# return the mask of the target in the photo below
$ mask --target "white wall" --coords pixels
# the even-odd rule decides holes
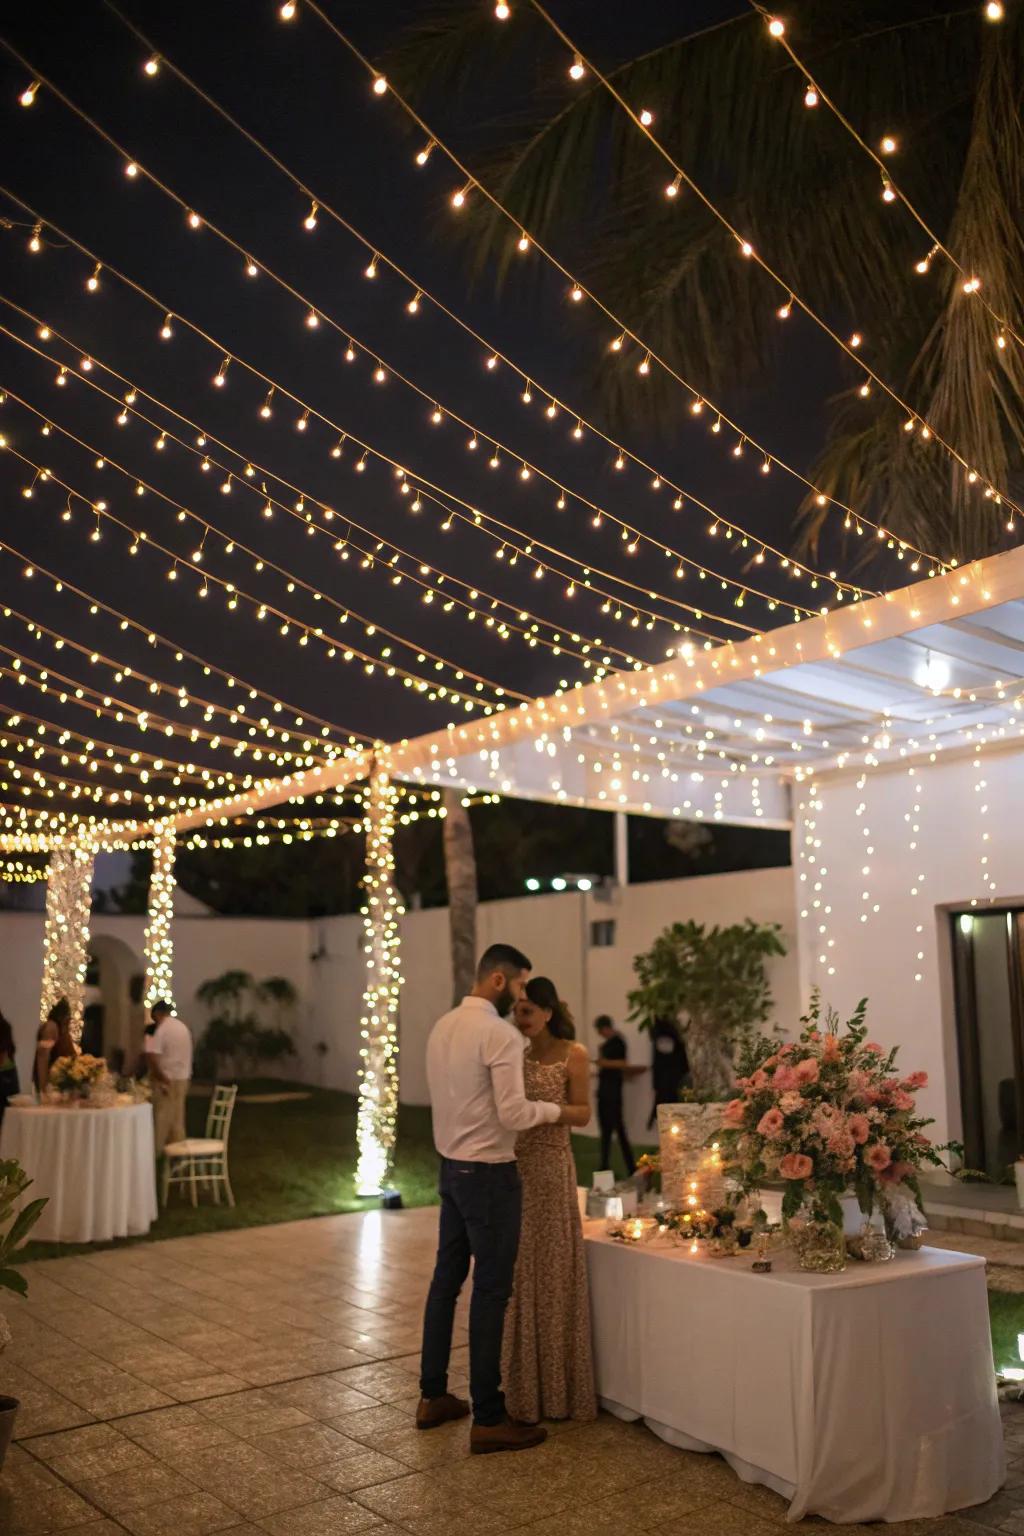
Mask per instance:
[[[649,1063],[650,1047],[625,1020],[633,957],[669,922],[688,919],[725,924],[751,918],[781,923],[790,954],[770,967],[779,1023],[790,1026],[800,1014],[792,870],[780,868],[631,886],[604,902],[591,893],[544,894],[480,905],[478,928],[479,948],[500,940],[516,944],[533,960],[535,973],[550,975],[567,1002],[588,1045],[596,1048],[592,1027],[594,1015],[608,1011],[624,1027],[633,1060]],[[284,1062],[282,1072],[303,1080],[355,1091],[358,1079],[359,1023],[363,983],[362,920],[357,915],[310,921],[178,916],[174,919],[175,993],[179,1010],[199,1035],[206,1020],[194,997],[201,982],[230,968],[247,969],[259,978],[284,974],[295,984],[301,999],[292,1027],[300,1053],[298,1062]],[[401,1008],[400,1089],[404,1103],[426,1104],[425,1041],[432,1022],[452,1004],[447,909],[410,912],[402,921],[404,987]],[[0,1007],[15,1024],[19,1060],[27,1080],[37,1024],[43,921],[41,914],[0,913]],[[142,960],[145,919],[97,915],[93,917],[92,933],[119,939]],[[651,1098],[647,1076],[626,1084],[627,1117],[632,1134],[642,1140]],[[614,948],[589,948],[590,923],[611,917],[617,925]],[[314,1049],[319,1040],[329,1045],[322,1061]]]
[[[973,758],[923,765],[914,778],[906,767],[818,783],[818,811],[805,785],[799,799],[795,851],[803,969],[805,985],[817,984],[840,1010],[850,1009],[866,994],[873,1034],[881,1043],[899,1042],[904,1070],[927,1069],[931,1082],[921,1096],[922,1108],[936,1119],[934,1134],[940,1142],[961,1132],[948,908],[996,900],[1019,903],[1024,892],[1024,817],[1019,813],[1024,779],[1024,753],[984,753],[977,767]]]

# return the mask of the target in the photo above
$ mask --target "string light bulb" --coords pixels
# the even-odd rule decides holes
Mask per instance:
[[[201,226],[202,221],[199,215],[194,211],[189,211],[187,218],[188,226],[194,230],[198,230]]]
[[[279,8],[278,14],[280,19],[284,21],[289,22],[293,20],[297,13],[297,7],[296,0],[286,0]]]
[[[1003,21],[1005,14],[1005,9],[1000,0],[988,0],[984,7],[984,15],[987,20],[994,23]]]
[[[525,231],[522,229],[517,242],[517,248],[520,253],[524,253],[528,251],[530,247],[530,240]]]
[[[885,135],[880,142],[880,147],[882,154],[891,155],[895,153],[898,147],[896,139],[889,135]]]
[[[379,97],[385,94],[388,87],[386,77],[382,75],[377,75],[374,80],[372,87],[373,93]]]
[[[472,185],[472,182],[467,182],[465,186],[455,191],[450,198],[451,206],[457,210],[461,209],[465,204],[467,197]]]
[[[435,141],[431,140],[415,155],[415,161],[418,166],[422,167],[427,164],[435,145]]]
[[[769,18],[768,29],[770,35],[774,38],[781,38],[785,32],[785,24],[780,18],[776,17]]]
[[[251,278],[255,278],[258,274],[258,266],[251,258],[247,258],[245,267],[246,275]]]
[[[165,317],[160,333],[161,338],[165,340],[170,339],[173,335],[172,320],[172,316],[169,312]]]
[[[30,107],[34,104],[41,82],[35,79],[31,84],[22,91],[19,96],[19,102],[22,107],[26,108]]]
[[[505,0],[498,0],[494,7],[494,17],[500,21],[504,21],[508,20],[511,14],[511,9]]]
[[[144,62],[143,71],[147,77],[153,78],[158,75],[160,68],[160,62],[158,57],[153,55]]]
[[[41,223],[37,223],[33,228],[28,244],[28,249],[33,253],[38,253],[42,248],[42,242],[41,235],[42,227]]]
[[[139,173],[139,167],[135,162],[130,160],[125,163],[124,170],[124,174],[130,179],[135,179]]]
[[[645,108],[639,112],[639,120],[642,126],[646,128],[650,127],[654,121],[654,115],[650,110]]]
[[[86,287],[88,291],[93,292],[97,291],[100,285],[99,278],[102,268],[101,263],[97,262],[93,271],[86,283]]]
[[[406,306],[407,312],[412,315],[417,314],[420,308],[420,303],[422,296],[421,290],[417,290],[416,292],[408,302]]]
[[[378,271],[378,266],[379,256],[375,252],[364,271],[364,275],[367,279],[372,280],[376,279]]]
[[[215,387],[224,387],[226,382],[226,377],[227,371],[230,365],[230,358],[225,356],[217,372],[212,381]]]
[[[813,109],[819,104],[819,95],[817,90],[813,83],[808,80],[803,100],[806,108]]]
[[[682,182],[682,174],[678,172],[673,181],[667,184],[664,190],[666,198],[673,199],[677,197],[680,191]]]
[[[574,81],[579,81],[585,76],[586,72],[582,59],[579,54],[575,54],[568,71],[569,77]]]
[[[307,231],[312,231],[316,229],[318,220],[317,215],[319,208],[319,204],[314,200],[311,205],[310,210],[304,221],[304,226]]]

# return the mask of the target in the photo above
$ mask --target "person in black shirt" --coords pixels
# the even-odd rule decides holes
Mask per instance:
[[[0,1121],[1,1123],[8,1100],[20,1092],[19,1076],[15,1060],[15,1045],[12,1025],[0,1012]]]
[[[657,1117],[657,1108],[661,1103],[677,1103],[685,1080],[689,1072],[689,1065],[685,1045],[677,1023],[673,1018],[655,1018],[651,1027],[653,1053],[652,1060],[652,1079],[654,1095],[648,1128],[654,1127]]]
[[[595,1028],[602,1042],[598,1054],[597,1109],[601,1140],[601,1169],[611,1168],[611,1149],[613,1135],[617,1135],[628,1175],[635,1173],[636,1164],[623,1121],[623,1085],[625,1076],[633,1070],[628,1064],[626,1040],[616,1031],[612,1018],[604,1014],[596,1019]]]

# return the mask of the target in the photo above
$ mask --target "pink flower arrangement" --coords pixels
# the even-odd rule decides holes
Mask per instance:
[[[788,1218],[809,1201],[817,1219],[841,1220],[840,1195],[853,1190],[867,1213],[882,1194],[901,1184],[918,1195],[917,1176],[922,1163],[942,1164],[937,1150],[922,1132],[932,1122],[917,1115],[915,1094],[928,1083],[926,1072],[899,1075],[895,1065],[896,1052],[866,1039],[865,1001],[843,1027],[832,1011],[822,1020],[817,998],[798,1041],[782,1045],[760,1036],[746,1048],[736,1094],[726,1107],[721,1137],[727,1169],[746,1192],[757,1189],[765,1180],[780,1179],[787,1183],[782,1210]]]

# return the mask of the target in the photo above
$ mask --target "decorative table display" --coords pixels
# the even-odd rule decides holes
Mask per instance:
[[[923,1132],[933,1122],[917,1115],[915,1095],[928,1081],[923,1071],[900,1076],[896,1068],[897,1051],[867,1040],[866,1000],[843,1027],[832,1010],[823,1019],[817,994],[798,1040],[784,1045],[761,1035],[747,1041],[742,1052],[737,1096],[726,1104],[720,1139],[727,1174],[744,1194],[754,1196],[765,1179],[784,1180],[782,1215],[800,1266],[808,1271],[837,1272],[845,1268],[848,1250],[841,1199],[852,1190],[866,1219],[865,1231],[848,1244],[856,1258],[871,1260],[891,1258],[893,1241],[887,1232],[869,1230],[873,1213],[882,1212],[893,1235],[913,1242],[925,1225],[916,1207],[920,1197],[917,1176],[922,1163],[943,1166],[940,1153]]]
[[[996,1493],[1004,1477],[1004,1452],[989,1332],[984,1260],[927,1248],[917,1253],[900,1252],[887,1264],[853,1264],[842,1274],[804,1273],[791,1250],[764,1241],[770,1272],[755,1272],[762,1239],[728,1262],[715,1262],[707,1244],[675,1243],[630,1236],[628,1219],[625,1236],[611,1237],[597,1220],[585,1228],[598,1394],[605,1408],[626,1419],[642,1417],[659,1437],[690,1450],[719,1451],[745,1481],[764,1483],[789,1500],[791,1521],[813,1513],[837,1522],[890,1521],[936,1516],[982,1502]]]
[[[120,1097],[113,1089],[111,1107],[92,1107],[74,1101],[20,1107],[9,1103],[0,1130],[0,1158],[17,1159],[32,1180],[32,1197],[48,1197],[33,1234],[34,1240],[83,1243],[144,1234],[157,1216],[153,1115],[150,1103],[118,1103]]]

